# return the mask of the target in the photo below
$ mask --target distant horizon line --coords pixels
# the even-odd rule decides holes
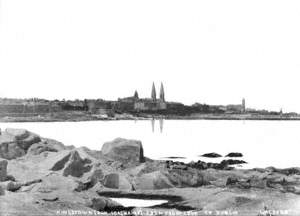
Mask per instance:
[[[37,100],[54,101],[64,102],[71,101],[76,101],[95,100],[99,100],[115,102],[119,101],[117,100],[119,99],[123,99],[119,97],[115,100],[99,98],[85,98],[81,99],[77,98],[73,99],[68,99],[64,98],[60,100],[61,99],[49,99],[37,97],[20,98],[14,97],[0,97],[0,100],[6,99],[11,100],[28,100],[37,99]],[[178,103],[182,104],[186,106],[191,106],[197,104],[212,106],[220,107],[223,106],[225,107],[230,106],[242,105],[242,103],[238,103],[220,104],[212,104],[197,102],[197,101],[192,103],[189,105],[182,102],[176,101],[167,101],[166,99],[166,103]],[[246,105],[246,110],[266,111],[271,112],[282,112],[283,109],[281,107],[280,111],[268,110],[269,109],[259,108],[255,108],[247,107]],[[294,111],[289,111],[291,112],[286,112],[289,113],[298,113]],[[151,97],[147,98],[147,97],[139,99],[151,99]],[[244,96],[241,101],[246,100],[246,99]],[[124,97],[122,98],[127,98],[125,97]]]

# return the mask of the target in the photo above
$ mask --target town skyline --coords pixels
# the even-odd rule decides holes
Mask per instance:
[[[10,103],[14,104],[14,100],[15,101],[20,104],[20,101],[24,101],[24,106],[26,102],[29,104],[32,102],[44,102],[48,101],[49,102],[53,101],[62,102],[76,102],[95,101],[120,102],[133,102],[138,101],[142,103],[156,103],[157,101],[159,109],[166,109],[168,103],[181,104],[187,106],[197,106],[197,104],[201,105],[205,105],[219,107],[225,110],[228,109],[238,109],[243,113],[247,111],[263,111],[276,112],[283,113],[283,109],[277,110],[269,110],[262,107],[256,108],[246,106],[246,98],[242,97],[239,102],[235,103],[221,104],[209,104],[204,102],[196,101],[192,104],[186,104],[180,101],[169,101],[165,99],[164,83],[161,81],[159,86],[159,93],[154,81],[152,83],[151,92],[147,95],[140,95],[138,89],[135,89],[132,95],[128,95],[125,97],[119,97],[116,99],[91,98],[80,98],[72,99],[68,98],[58,99],[50,99],[34,97],[28,98],[12,98],[0,97],[0,103]],[[164,103],[166,104],[161,106],[160,103]],[[139,108],[134,108],[139,111]],[[146,105],[144,104],[141,106],[143,107]],[[297,113],[295,112],[288,112],[291,113]]]
[[[209,104],[205,102],[201,101],[195,101],[194,103],[190,104],[186,104],[183,102],[177,100],[169,101],[165,99],[164,83],[160,80],[159,94],[157,94],[157,88],[155,83],[153,80],[151,89],[151,93],[147,95],[140,95],[139,90],[135,89],[133,94],[132,95],[128,95],[124,97],[118,97],[115,99],[106,99],[98,97],[99,98],[65,98],[61,99],[55,98],[42,98],[36,97],[20,98],[0,97],[0,101],[6,99],[10,100],[14,100],[37,101],[44,101],[42,100],[51,101],[77,101],[94,100],[113,101],[117,101],[130,99],[143,100],[149,100],[156,101],[156,100],[164,102],[179,103],[183,104],[188,106],[198,104],[202,104],[206,105],[223,107],[230,106],[241,105],[243,110],[246,111],[246,109],[253,110],[265,110],[278,112],[283,112],[282,108],[279,109],[281,110],[270,110],[266,109],[263,107],[256,108],[252,107],[246,107],[246,98],[244,97],[240,98],[240,102],[235,102],[224,104]]]
[[[218,1],[207,2],[191,1],[189,5],[181,1],[147,2],[117,2],[121,6],[116,8],[113,2],[92,1],[88,4],[84,4],[80,1],[39,1],[38,10],[34,10],[37,1],[1,0],[0,15],[0,70],[1,76],[0,97],[23,98],[35,97],[50,99],[102,98],[106,100],[129,96],[135,89],[139,89],[139,95],[148,95],[148,83],[163,81],[168,91],[167,98],[171,101],[180,101],[186,104],[201,102],[209,104],[222,104],[239,103],[244,96],[251,107],[268,109],[300,112],[300,100],[297,100],[300,89],[298,82],[300,67],[300,22],[300,2],[294,1],[287,4],[282,1],[232,1],[228,2]]]

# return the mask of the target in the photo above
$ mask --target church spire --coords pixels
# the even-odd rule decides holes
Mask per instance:
[[[151,96],[152,100],[156,100],[156,91],[154,82],[153,82]]]
[[[138,93],[136,89],[134,93],[134,98],[137,99],[139,99]]]
[[[160,99],[164,102],[165,101],[165,97],[163,84],[161,81],[160,92]]]

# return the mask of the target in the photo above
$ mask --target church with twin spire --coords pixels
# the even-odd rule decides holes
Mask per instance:
[[[138,92],[136,90],[133,97],[133,107],[135,111],[152,111],[163,110],[167,109],[167,104],[165,100],[165,95],[163,83],[161,83],[159,95],[159,97],[157,97],[155,85],[153,81],[151,93],[151,97],[149,98],[139,98]]]
[[[161,83],[160,87],[160,91],[158,96],[157,98],[156,88],[154,83],[153,81],[151,92],[151,94],[149,98],[140,98],[137,90],[135,91],[133,96],[132,97],[120,98],[118,100],[118,107],[125,110],[138,111],[154,111],[163,110],[167,109],[167,103],[165,100],[165,95],[163,83]]]

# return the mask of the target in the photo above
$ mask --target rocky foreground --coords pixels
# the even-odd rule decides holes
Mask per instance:
[[[122,213],[145,215],[149,214],[170,215],[174,214],[193,215],[300,215],[300,168],[277,169],[272,167],[263,169],[244,170],[231,168],[230,163],[210,164],[200,161],[187,164],[170,161],[157,161],[145,158],[141,141],[123,139],[119,138],[103,144],[101,151],[94,151],[84,147],[78,148],[71,146],[66,146],[57,141],[45,138],[23,129],[7,129],[0,134],[0,215],[28,216],[35,215],[98,215],[102,212],[111,213]],[[118,197],[150,199],[166,199],[166,203],[148,208],[126,208],[111,200],[110,197]]]

